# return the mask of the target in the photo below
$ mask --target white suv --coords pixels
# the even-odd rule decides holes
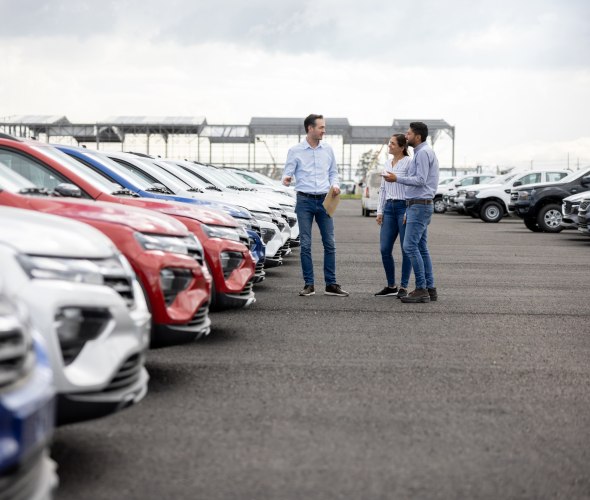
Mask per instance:
[[[519,172],[512,172],[498,179],[499,182],[494,181],[480,185],[469,186],[466,190],[465,197],[463,204],[466,212],[475,217],[479,216],[484,222],[493,223],[499,222],[508,212],[511,189],[519,186],[547,182],[554,182],[558,181],[570,173],[568,170],[554,170],[539,170]]]
[[[0,207],[0,277],[4,283],[6,292],[21,299],[29,308],[33,323],[45,340],[58,394],[57,421],[62,424],[99,417],[127,407],[142,399],[147,391],[148,374],[144,366],[145,351],[149,343],[150,314],[142,291],[129,264],[105,235],[85,224],[56,216],[21,209]]]

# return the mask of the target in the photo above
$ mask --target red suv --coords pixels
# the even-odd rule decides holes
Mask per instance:
[[[7,157],[7,151],[0,147],[0,205],[34,210],[72,218],[88,224],[98,229],[108,236],[130,262],[146,294],[153,322],[153,340],[157,343],[168,343],[193,339],[209,333],[211,324],[208,313],[211,279],[207,269],[197,261],[202,258],[202,248],[198,240],[179,222],[171,217],[147,210],[108,203],[50,197],[48,191],[36,186],[10,168],[15,166],[17,171],[30,167],[35,171],[34,159],[19,155]],[[114,284],[118,291],[132,303],[128,286]]]
[[[72,184],[80,189],[82,198],[111,202],[153,210],[167,214],[182,222],[200,241],[204,248],[205,262],[213,278],[211,297],[211,305],[216,308],[231,307],[246,307],[255,301],[253,286],[255,264],[249,249],[250,241],[247,234],[233,218],[221,212],[183,203],[160,200],[140,198],[125,190],[107,178],[53,147],[36,141],[17,139],[0,134],[0,161],[11,161],[17,166],[24,161],[35,162],[36,167],[11,167],[38,187],[42,187],[65,196],[80,195],[80,193],[64,187],[64,183]]]

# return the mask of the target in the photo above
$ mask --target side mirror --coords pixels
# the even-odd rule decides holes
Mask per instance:
[[[513,185],[513,187],[517,187],[523,185],[522,181],[518,180],[519,181],[515,181]]]
[[[66,197],[81,198],[82,192],[80,188],[75,185],[68,183],[60,183],[54,188],[54,192],[61,196]]]
[[[590,184],[590,175],[585,175],[587,176],[582,177],[581,182],[581,184],[585,186]]]

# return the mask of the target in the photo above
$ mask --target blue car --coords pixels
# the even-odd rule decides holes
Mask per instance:
[[[22,309],[4,296],[0,296],[0,498],[23,498],[29,499],[50,498],[58,483],[54,463],[48,456],[48,444],[54,430],[55,412],[53,377],[47,357],[42,346],[42,340],[32,333],[27,319],[23,317]]]
[[[222,211],[232,216],[246,229],[251,241],[251,252],[257,265],[257,275],[262,269],[265,257],[265,248],[260,236],[260,229],[257,225],[256,221],[248,211],[234,205],[194,198],[189,198],[172,194],[163,186],[156,186],[134,173],[127,170],[112,160],[105,154],[99,151],[76,147],[55,144],[54,147],[73,158],[82,164],[98,173],[124,188],[121,194],[135,194],[141,197],[196,204],[204,207]]]

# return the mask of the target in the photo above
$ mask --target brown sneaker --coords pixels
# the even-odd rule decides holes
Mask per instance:
[[[427,288],[428,293],[430,297],[430,301],[437,301],[438,296],[436,287],[432,288]]]
[[[314,285],[305,285],[304,289],[299,292],[299,295],[302,296],[310,296],[315,295],[315,290]]]
[[[335,296],[345,297],[349,296],[349,293],[341,288],[341,286],[337,284],[332,284],[326,286],[324,294],[326,295]]]
[[[400,300],[405,303],[426,303],[430,302],[430,296],[426,288],[417,288],[405,297],[401,297]]]

